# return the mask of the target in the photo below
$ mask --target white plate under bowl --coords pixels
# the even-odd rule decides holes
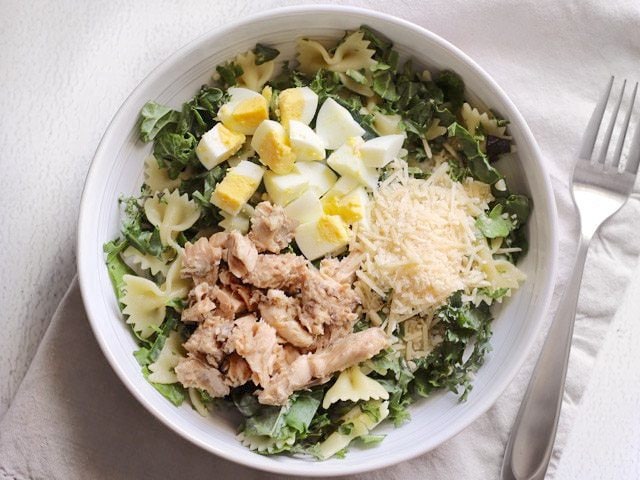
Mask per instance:
[[[95,335],[106,357],[119,377],[138,400],[162,422],[193,443],[221,457],[259,469],[286,474],[326,476],[355,473],[384,467],[416,456],[434,448],[465,428],[493,404],[521,366],[537,334],[553,289],[556,270],[557,231],[554,199],[539,150],[529,129],[515,106],[493,80],[465,54],[438,36],[409,22],[376,12],[356,8],[327,6],[306,6],[274,10],[210,32],[177,52],[152,72],[129,96],[111,122],[96,152],[83,192],[78,231],[78,268],[83,300]],[[465,403],[459,403],[453,394],[439,394],[411,406],[411,420],[400,428],[384,427],[387,438],[376,448],[351,450],[345,459],[333,459],[320,463],[284,456],[263,456],[249,451],[235,439],[235,425],[220,413],[204,419],[187,404],[177,409],[146,382],[132,353],[136,345],[119,311],[104,263],[102,244],[118,236],[120,228],[118,196],[137,194],[142,181],[143,160],[152,147],[138,140],[136,122],[141,108],[149,99],[178,108],[195,94],[202,84],[208,83],[216,65],[261,43],[275,46],[281,50],[283,58],[292,58],[296,39],[303,36],[318,39],[338,39],[349,29],[355,29],[364,23],[390,38],[400,52],[433,69],[452,69],[461,75],[471,96],[480,100],[508,119],[518,153],[500,165],[513,191],[525,193],[532,198],[534,206],[528,228],[530,251],[519,265],[528,277],[520,290],[501,308],[493,325],[492,351],[474,380],[474,389]]]

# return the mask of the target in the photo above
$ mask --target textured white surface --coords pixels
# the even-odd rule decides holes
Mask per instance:
[[[193,1],[188,8],[176,2],[49,2],[24,2],[5,0],[0,3],[0,162],[3,174],[0,178],[2,265],[0,297],[4,318],[0,347],[0,416],[10,401],[54,309],[74,272],[74,241],[77,204],[84,177],[97,142],[117,107],[148,71],[182,44],[211,28],[255,10],[246,2]],[[595,0],[588,2],[538,2],[529,6],[516,2],[441,2],[447,8],[436,8],[437,2],[421,5],[420,23],[445,37],[471,55],[499,82],[519,107],[538,95],[540,105],[522,110],[546,155],[557,155],[577,144],[578,137],[544,127],[546,112],[564,110],[570,120],[585,122],[603,80],[610,72],[633,77],[640,55],[640,37],[628,33],[639,24],[640,12],[635,2],[607,2],[606,7]],[[593,369],[593,379],[578,410],[577,420],[558,470],[557,478],[598,478],[637,479],[640,475],[640,388],[636,351],[640,333],[636,282],[610,329],[600,356]],[[414,20],[415,2],[371,2],[369,6]],[[566,48],[585,51],[570,67],[553,52]],[[504,62],[494,52],[497,44],[502,52],[521,52],[522,63]],[[502,28],[488,28],[469,20],[483,16],[501,19]],[[553,66],[558,71],[544,79],[535,78],[535,70],[549,71]],[[292,2],[262,1],[263,8]],[[536,47],[540,41],[550,42],[548,50]],[[566,23],[560,26],[549,20],[556,18]],[[536,28],[520,28],[529,23]]]

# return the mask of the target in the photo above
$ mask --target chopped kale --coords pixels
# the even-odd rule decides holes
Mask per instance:
[[[267,62],[275,59],[281,53],[277,49],[261,44],[257,44],[253,51],[255,55],[255,61],[256,65],[261,65]]]

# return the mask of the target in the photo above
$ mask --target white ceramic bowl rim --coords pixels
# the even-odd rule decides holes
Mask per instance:
[[[95,212],[91,210],[90,205],[95,188],[99,188],[107,153],[106,147],[114,133],[114,125],[122,120],[123,112],[135,94],[160,77],[175,60],[196,49],[207,39],[214,36],[221,37],[242,25],[287,14],[342,13],[360,15],[397,25],[420,34],[466,63],[500,100],[511,122],[517,124],[532,153],[530,168],[538,169],[537,173],[543,180],[537,193],[543,198],[547,209],[544,213],[549,224],[548,254],[546,260],[548,285],[541,295],[535,309],[533,334],[526,339],[526,344],[515,355],[515,362],[509,375],[505,375],[492,391],[474,400],[474,414],[467,415],[439,439],[441,443],[456,435],[491,407],[516,374],[530,351],[542,324],[541,319],[546,312],[553,290],[556,274],[557,252],[557,216],[554,197],[547,174],[542,165],[541,153],[526,123],[513,103],[489,75],[463,52],[440,37],[421,27],[402,19],[362,8],[325,5],[299,6],[275,9],[253,16],[206,33],[177,51],[152,71],[127,98],[110,123],[97,149],[87,176],[82,196],[78,226],[77,250],[79,279],[83,300],[92,329],[105,356],[118,376],[138,401],[165,424],[189,441],[223,458],[252,467],[283,474],[332,476],[357,473],[385,467],[418,456],[437,445],[424,446],[416,444],[415,449],[393,452],[378,456],[366,465],[351,466],[346,458],[340,468],[320,469],[313,463],[285,464],[261,461],[264,457],[249,455],[238,458],[223,448],[203,442],[189,430],[173,424],[141,391],[120,365],[119,359],[103,332],[102,318],[93,312],[90,288],[92,284],[90,279],[96,275],[95,270],[85,258],[94,253],[96,246],[87,241],[89,229],[95,224]]]

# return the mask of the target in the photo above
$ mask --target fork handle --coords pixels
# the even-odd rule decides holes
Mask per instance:
[[[507,445],[502,467],[501,480],[543,480],[545,475],[552,452],[561,408],[576,311],[581,282],[590,239],[582,237],[580,242],[572,275],[550,328],[519,411]]]

